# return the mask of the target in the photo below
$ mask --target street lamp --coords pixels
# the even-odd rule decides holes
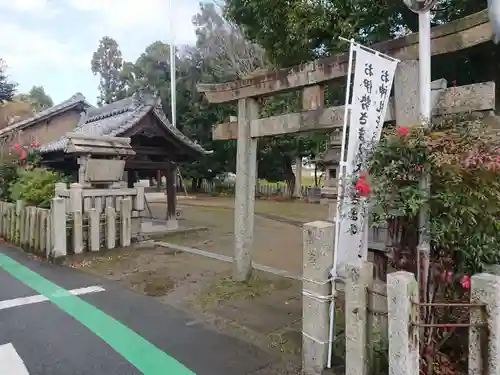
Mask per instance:
[[[493,34],[493,42],[497,45],[500,41],[500,2],[497,0],[488,0],[488,11],[490,24],[492,28]]]
[[[426,11],[428,11],[436,4],[437,0],[403,0],[403,1],[408,8],[414,12],[418,13]]]
[[[419,18],[419,93],[420,115],[423,122],[427,124],[430,120],[432,110],[430,101],[431,95],[431,30],[430,9],[436,4],[437,0],[403,0],[404,4],[412,11],[418,14]]]
[[[412,11],[418,14],[419,20],[419,113],[423,126],[430,126],[432,110],[431,103],[431,24],[430,9],[436,4],[437,0],[403,0],[406,6]],[[428,206],[420,210],[419,221],[420,234],[417,252],[417,271],[419,286],[420,284],[420,275],[422,272],[423,280],[423,285],[427,287],[427,283],[430,254],[430,242],[428,236],[425,232],[425,228],[428,228],[429,220],[429,213]],[[430,192],[430,182],[429,175],[426,173],[420,182],[420,188],[423,193],[428,196]],[[421,271],[421,257],[423,261],[423,268]]]

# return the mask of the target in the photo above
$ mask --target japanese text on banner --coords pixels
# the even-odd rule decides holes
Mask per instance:
[[[340,220],[338,259],[338,266],[359,258],[367,259],[367,208],[365,204],[366,199],[357,195],[353,183],[363,171],[369,151],[380,139],[397,62],[375,53],[364,50],[361,46],[355,45],[355,52],[356,58],[354,71],[353,90],[349,123],[349,133],[343,199],[340,210]]]

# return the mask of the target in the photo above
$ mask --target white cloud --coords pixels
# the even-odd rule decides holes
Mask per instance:
[[[0,25],[0,35],[9,36],[4,38],[0,38],[0,51],[2,51],[2,56],[7,62],[10,67],[16,70],[20,69],[29,68],[36,69],[41,66],[57,69],[63,69],[70,66],[75,68],[88,67],[88,55],[77,50],[71,46],[45,36],[38,31],[30,30],[14,23],[2,22]]]
[[[104,22],[104,29],[112,33],[134,33],[149,32],[157,34],[159,32],[168,37],[169,31],[169,11],[168,0],[67,0],[68,4],[72,7],[81,11],[96,13]],[[192,23],[192,18],[199,8],[197,1],[185,0],[171,0],[173,4],[173,13],[174,31],[176,43],[182,43],[193,42],[195,39],[194,29]]]
[[[0,0],[0,10],[17,12],[22,13],[28,13],[35,16],[42,18],[52,17],[59,14],[61,9],[57,6],[54,0]]]
[[[15,1],[9,0],[0,0],[0,9],[5,9],[17,11],[33,11],[42,10],[46,9],[48,4],[48,0],[19,0]]]
[[[169,41],[169,12],[168,0],[0,0],[0,45],[0,58],[5,59],[9,68],[8,72],[14,81],[20,82],[19,90],[26,90],[34,84],[43,84],[53,96],[55,101],[62,100],[76,91],[82,91],[90,98],[95,97],[98,83],[89,68],[89,62],[100,38],[105,35],[111,36],[118,41],[126,59],[134,61],[148,44],[156,40]],[[195,42],[195,36],[192,18],[199,10],[198,0],[171,0],[173,4],[175,41],[177,45]],[[76,23],[80,25],[72,30],[71,25]]]

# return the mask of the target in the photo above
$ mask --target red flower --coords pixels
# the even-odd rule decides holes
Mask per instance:
[[[32,147],[39,147],[40,145],[41,144],[37,141],[33,141],[31,144]]]
[[[465,289],[469,289],[471,284],[470,277],[467,275],[463,275],[460,281],[461,286]]]
[[[361,196],[365,197],[369,195],[370,191],[370,186],[368,182],[366,182],[366,174],[362,174],[358,180],[355,185],[355,188],[359,194]]]
[[[442,275],[441,276],[442,280],[448,283],[451,283],[453,279],[453,275],[452,271],[443,271]]]
[[[401,137],[407,135],[409,131],[408,127],[400,126],[396,128],[396,134]]]
[[[14,146],[14,147],[16,150],[20,150],[21,149],[21,145],[18,143],[17,142]]]

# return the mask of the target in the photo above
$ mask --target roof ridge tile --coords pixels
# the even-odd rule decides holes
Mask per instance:
[[[171,135],[179,141],[198,153],[205,154],[210,154],[211,152],[205,150],[202,146],[197,143],[192,141],[178,129],[172,126],[161,107],[161,99],[148,95],[135,95],[116,102],[108,104],[110,107],[107,112],[105,107],[101,108],[91,108],[83,114],[74,132],[92,135],[101,135],[118,136],[133,127],[146,116],[150,112],[156,116]],[[56,140],[43,145],[39,150],[43,153],[47,153],[57,151],[63,151],[67,144],[68,138],[64,136]]]

